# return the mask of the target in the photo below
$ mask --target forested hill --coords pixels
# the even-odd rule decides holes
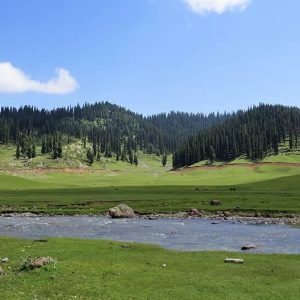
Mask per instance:
[[[74,139],[82,139],[84,146],[89,142],[92,144],[94,155],[101,153],[109,157],[113,153],[118,156],[127,154],[131,151],[142,150],[149,153],[171,153],[186,141],[187,137],[196,133],[201,129],[223,122],[230,115],[224,114],[212,114],[208,115],[173,112],[169,114],[162,114],[146,117],[116,105],[106,102],[99,102],[92,104],[78,105],[74,107],[64,107],[51,110],[38,109],[28,105],[20,108],[2,107],[0,114],[0,144],[14,144],[20,148],[21,154],[30,157],[35,155],[36,145],[42,145],[42,153],[53,153],[54,159],[62,155],[62,144],[69,143]]]
[[[279,105],[274,106],[261,104],[257,107],[250,108],[246,111],[241,111],[234,114],[222,123],[216,124],[208,128],[200,130],[198,134],[188,139],[173,155],[173,166],[177,168],[191,165],[197,162],[209,159],[212,163],[216,160],[225,161],[230,161],[244,154],[248,158],[254,160],[261,159],[269,153],[276,155],[278,154],[278,148],[280,143],[286,143],[290,149],[297,148],[300,134],[300,109],[295,107],[287,107]]]

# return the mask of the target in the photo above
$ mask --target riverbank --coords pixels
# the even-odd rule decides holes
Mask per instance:
[[[266,214],[255,212],[249,212],[247,213],[243,212],[239,213],[235,212],[234,213],[227,211],[220,211],[216,213],[212,212],[204,211],[203,210],[199,211],[192,210],[192,211],[183,212],[157,213],[139,214],[141,213],[136,212],[136,218],[142,218],[150,220],[163,219],[203,219],[210,220],[213,222],[225,222],[238,223],[258,225],[261,224],[270,224],[293,225],[300,225],[300,215],[294,214],[295,215],[277,214]],[[0,217],[48,217],[67,216],[71,215],[57,214],[35,213],[29,212],[24,213],[0,213]],[[108,213],[107,213],[97,215],[93,214],[85,215],[87,214],[75,214],[72,216],[82,216],[91,217],[104,216],[110,218]]]
[[[6,272],[0,279],[1,297],[6,300],[27,299],[164,299],[229,299],[234,300],[246,298],[250,300],[254,299],[275,300],[284,299],[297,300],[300,292],[299,278],[300,270],[300,255],[273,255],[220,252],[179,252],[166,250],[156,246],[115,242],[73,239],[50,239],[45,242],[37,242],[8,238],[0,238],[0,257],[9,257],[9,262],[0,266]],[[19,272],[18,268],[23,259],[29,257],[49,256],[56,260],[55,268],[44,268],[26,272]],[[242,265],[225,264],[224,260],[228,257],[241,257],[246,262]]]

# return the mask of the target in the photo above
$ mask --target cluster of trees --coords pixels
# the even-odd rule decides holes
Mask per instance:
[[[92,152],[95,159],[100,159],[101,155],[109,157],[114,153],[118,159],[132,161],[130,152],[133,152],[133,164],[135,153],[139,150],[149,153],[161,154],[174,152],[179,146],[186,141],[187,137],[202,129],[222,122],[231,115],[225,114],[212,114],[208,115],[173,112],[169,114],[162,114],[146,117],[107,102],[98,102],[94,104],[88,104],[58,108],[52,110],[40,109],[30,106],[26,106],[18,108],[10,107],[2,107],[0,111],[0,144],[6,144],[13,143],[21,148],[23,136],[30,137],[31,141],[26,143],[32,147],[36,144],[42,147],[42,153],[49,153],[55,158],[62,157],[62,146],[73,138],[82,140],[85,146],[89,143],[92,145]],[[28,154],[30,148],[27,144]]]
[[[191,165],[202,160],[209,160],[213,162],[214,160],[229,161],[243,155],[252,160],[262,159],[271,151],[277,155],[280,142],[288,143],[290,149],[298,147],[298,138],[300,134],[300,109],[295,107],[287,107],[279,105],[270,105],[262,104],[258,106],[251,108],[246,111],[240,111],[234,114],[222,123],[213,125],[209,128],[203,129],[196,135],[188,139],[173,155],[173,167],[177,168]]]
[[[41,154],[48,154],[55,158],[61,158],[63,154],[63,145],[74,139],[81,139],[87,155],[87,159],[91,164],[96,160],[100,160],[102,156],[109,157],[116,156],[117,160],[127,161],[132,164],[138,164],[137,150],[141,150],[147,153],[154,153],[162,156],[162,165],[165,166],[167,162],[167,154],[173,153],[173,166],[176,168],[190,165],[199,161],[208,159],[212,161],[217,160],[228,161],[242,155],[254,160],[263,158],[270,151],[277,155],[279,142],[287,143],[291,149],[297,147],[300,130],[300,109],[293,107],[275,106],[262,104],[256,107],[230,114],[193,114],[176,112],[154,115],[146,117],[107,102],[96,102],[98,103],[65,107],[49,110],[26,106],[18,108],[2,107],[0,111],[0,144],[8,144],[12,143],[16,145],[16,157],[24,156],[31,159],[36,156],[36,145],[41,146]]]
[[[22,156],[27,157],[28,159],[36,157],[36,147],[34,138],[25,134],[21,134],[20,137],[18,145],[17,143],[16,152],[16,158],[18,159]]]

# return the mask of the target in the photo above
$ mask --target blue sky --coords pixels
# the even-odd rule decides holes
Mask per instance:
[[[300,0],[283,1],[267,0],[210,0],[211,7],[203,7],[203,0],[52,0],[2,0],[0,6],[0,67],[0,105],[18,106],[28,104],[50,108],[63,105],[107,100],[145,114],[174,110],[193,112],[230,111],[262,102],[300,105]],[[61,68],[56,75],[56,68]],[[57,76],[56,80],[49,81]]]

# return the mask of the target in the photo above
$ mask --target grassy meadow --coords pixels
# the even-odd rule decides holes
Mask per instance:
[[[120,242],[100,241],[73,239],[49,239],[47,243],[35,243],[31,241],[6,238],[0,238],[0,258],[9,255],[10,262],[2,266],[6,274],[0,277],[1,298],[6,300],[29,299],[173,299],[271,299],[298,299],[300,291],[300,257],[296,255],[280,255],[242,254],[246,264],[242,265],[224,264],[225,257],[235,257],[237,254],[222,252],[179,252],[166,250],[156,246],[136,244],[129,244],[125,249]],[[18,267],[22,259],[29,256],[33,257],[44,256],[50,256],[56,260],[55,268],[51,267],[24,272],[19,272]],[[163,263],[168,266],[162,268]]]
[[[300,157],[299,152],[286,153],[276,156],[267,157],[262,163],[251,163],[241,159],[230,164],[217,163],[211,166],[203,162],[189,168],[178,170],[171,170],[170,156],[166,167],[162,167],[160,156],[139,153],[139,163],[137,167],[126,162],[117,161],[113,158],[104,158],[90,166],[85,163],[83,149],[76,144],[72,144],[64,149],[65,153],[64,159],[55,161],[45,156],[38,156],[30,161],[22,160],[16,160],[13,156],[14,147],[0,147],[0,190],[0,212],[24,212],[29,211],[56,214],[97,214],[105,212],[108,208],[121,203],[125,203],[131,206],[139,213],[184,211],[192,207],[207,210],[227,210],[239,212],[247,212],[260,211],[271,213],[300,213]],[[223,202],[222,206],[214,207],[209,204],[211,199],[217,199]]]
[[[85,161],[84,153],[80,147],[69,145],[62,160],[54,160],[45,156],[39,156],[29,161],[23,159],[17,160],[13,157],[14,147],[0,147],[0,212],[31,212],[55,214],[103,214],[107,209],[120,203],[126,203],[140,213],[171,212],[184,211],[192,207],[209,211],[220,210],[228,210],[239,213],[248,212],[264,212],[272,214],[300,214],[300,161],[298,152],[267,158],[261,163],[252,163],[242,158],[226,165],[220,162],[210,166],[203,162],[189,168],[171,171],[170,158],[167,167],[161,167],[161,157],[139,153],[139,163],[137,167],[124,162],[103,158],[89,167]],[[298,299],[300,291],[300,255],[271,255],[217,252],[176,252],[149,245],[131,244],[122,248],[123,243],[104,241],[73,239],[50,239],[45,243],[37,243],[27,240],[0,237],[0,257],[9,257],[9,263],[0,265],[5,273],[0,279],[1,299],[142,299],[273,299]],[[26,272],[19,272],[18,267],[25,257],[50,256],[56,260],[55,269],[53,266]],[[224,258],[240,256],[246,260],[244,265],[224,264]],[[212,199],[221,200],[223,204],[217,207],[209,205]]]

